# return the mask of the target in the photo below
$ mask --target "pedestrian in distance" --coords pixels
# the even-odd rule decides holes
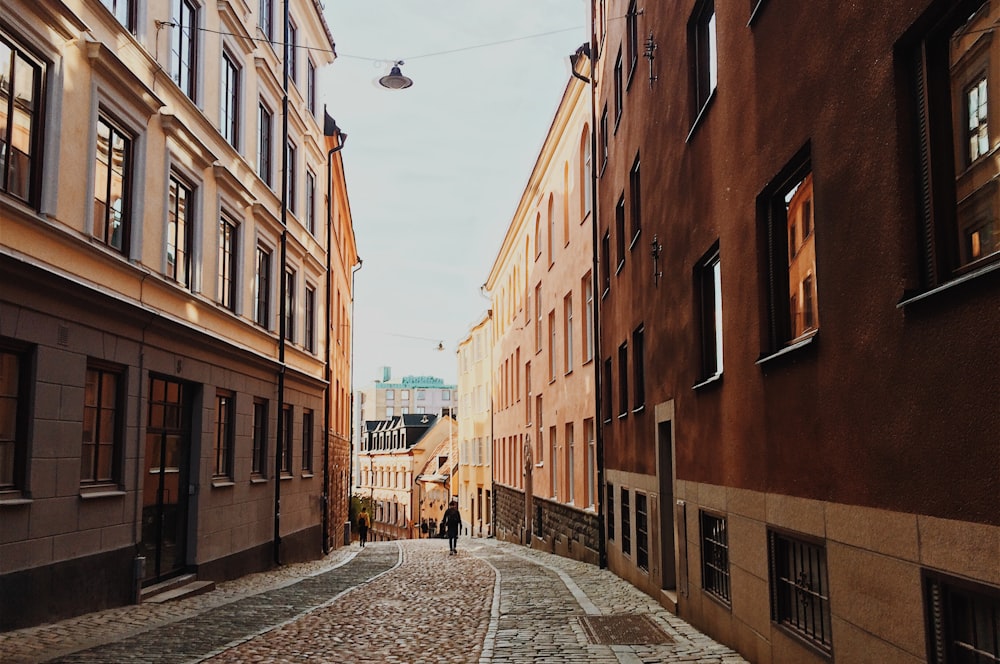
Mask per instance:
[[[371,524],[369,515],[364,507],[358,516],[358,526],[360,547],[365,547],[367,542],[368,532]]]
[[[462,523],[458,507],[458,501],[452,500],[443,517],[443,523],[446,528],[447,536],[449,542],[450,552],[452,555],[457,553],[457,540]]]

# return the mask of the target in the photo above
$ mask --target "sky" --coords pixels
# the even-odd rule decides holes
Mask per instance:
[[[354,325],[354,388],[371,384],[382,366],[391,366],[394,381],[408,375],[436,376],[451,384],[457,382],[457,345],[491,305],[480,290],[491,268],[571,74],[569,56],[588,39],[588,2],[581,0],[325,0],[325,16],[334,37],[338,59],[319,73],[319,97],[348,138],[342,152],[358,252],[364,264],[355,276]],[[387,90],[376,85],[396,60],[403,60],[402,73],[415,81],[407,90]]]

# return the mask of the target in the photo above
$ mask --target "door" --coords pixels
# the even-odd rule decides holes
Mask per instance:
[[[144,584],[152,583],[177,574],[184,570],[186,562],[186,545],[190,450],[191,401],[188,386],[180,382],[151,376],[146,441],[143,495],[143,523],[141,549],[146,559]]]
[[[657,438],[658,442],[658,472],[660,503],[659,517],[660,515],[659,533],[661,564],[662,590],[673,590],[677,587],[674,527],[673,458],[672,421],[666,421],[658,424]]]

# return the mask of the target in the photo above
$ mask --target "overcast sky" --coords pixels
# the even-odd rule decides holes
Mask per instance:
[[[457,381],[456,346],[490,306],[480,294],[571,73],[568,58],[588,37],[588,3],[582,0],[325,0],[325,12],[340,57],[320,75],[320,98],[349,138],[343,152],[355,234],[363,265],[355,279],[354,386],[370,384],[379,366],[391,365],[395,380],[405,375],[434,375],[450,383]],[[386,90],[376,84],[396,59],[405,61],[401,71],[415,82],[408,90]]]

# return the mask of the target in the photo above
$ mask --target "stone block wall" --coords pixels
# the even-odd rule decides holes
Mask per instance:
[[[566,557],[596,564],[599,560],[599,539],[600,525],[597,514],[561,503],[537,497],[533,498],[532,531],[530,535],[524,532],[524,492],[497,484],[494,485],[496,505],[496,535],[498,539],[521,543],[528,543],[535,548],[541,548]]]

